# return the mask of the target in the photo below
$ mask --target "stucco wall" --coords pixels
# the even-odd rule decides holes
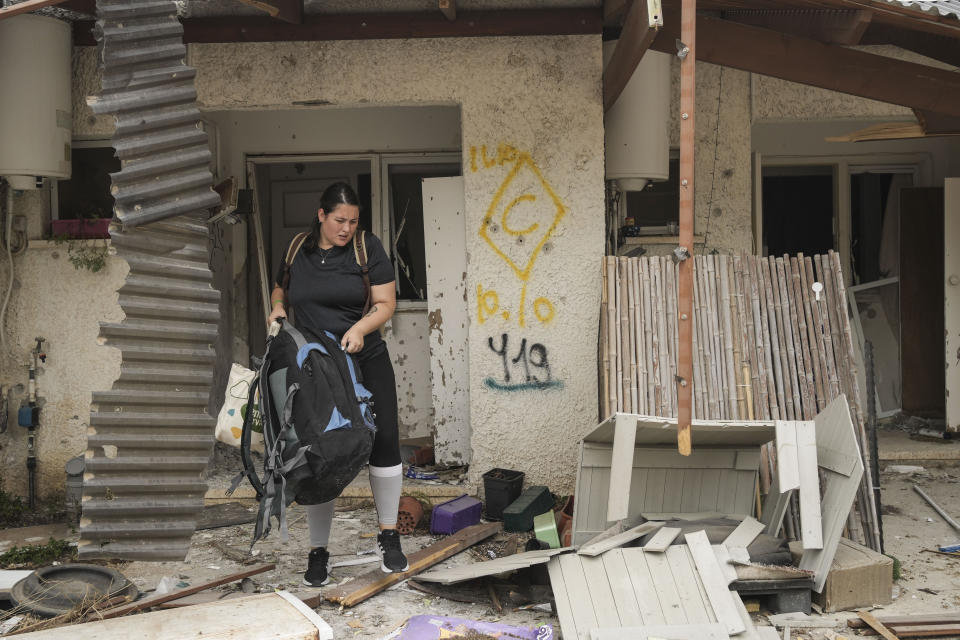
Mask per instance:
[[[8,350],[0,355],[0,383],[14,387],[7,433],[0,435],[0,457],[4,490],[25,496],[27,492],[26,455],[27,430],[16,425],[16,409],[26,396],[29,355],[37,335],[45,338],[46,363],[41,364],[37,377],[38,394],[43,403],[36,443],[38,462],[38,493],[42,496],[63,491],[65,461],[85,451],[92,390],[108,389],[119,374],[120,356],[116,349],[98,344],[99,322],[122,320],[116,292],[127,273],[126,262],[116,257],[108,257],[106,266],[97,273],[77,269],[68,261],[68,247],[39,239],[48,218],[48,193],[43,190],[15,195],[13,214],[28,216],[33,243],[24,254],[14,258],[15,281],[5,324]],[[10,271],[5,256],[0,262],[0,282],[6,283]]]
[[[486,38],[190,46],[190,63],[198,69],[199,100],[205,109],[282,108],[301,101],[326,101],[341,106],[429,104],[460,104],[461,111],[467,235],[469,307],[472,318],[469,349],[473,466],[474,477],[495,466],[523,469],[531,483],[546,483],[559,492],[573,488],[576,441],[596,421],[596,336],[603,229],[603,134],[600,83],[600,36],[568,37]],[[499,349],[506,335],[508,383],[503,360],[488,343]],[[532,377],[528,385],[522,359],[512,363],[522,346]],[[482,226],[489,211],[493,224]]]

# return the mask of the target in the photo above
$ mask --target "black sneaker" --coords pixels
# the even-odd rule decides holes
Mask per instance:
[[[402,551],[400,541],[400,537],[397,531],[392,529],[387,529],[378,534],[377,539],[377,550],[378,554],[381,559],[381,570],[386,573],[397,573],[407,571],[409,567],[406,557]]]
[[[303,584],[307,586],[320,587],[327,584],[330,580],[329,575],[329,554],[325,547],[319,547],[310,551],[308,558],[308,567],[303,577]]]

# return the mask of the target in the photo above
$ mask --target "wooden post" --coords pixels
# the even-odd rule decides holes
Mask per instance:
[[[678,377],[677,382],[678,450],[683,455],[691,455],[692,390],[693,377],[692,354],[693,288],[694,172],[695,122],[695,58],[696,0],[682,0],[681,13],[681,41],[686,50],[681,61],[680,94],[680,148],[679,245],[690,255],[680,263],[678,277]]]

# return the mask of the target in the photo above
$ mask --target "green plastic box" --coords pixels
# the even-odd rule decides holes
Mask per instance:
[[[504,529],[509,532],[519,532],[530,531],[533,527],[534,517],[552,509],[554,501],[549,489],[544,486],[530,486],[520,496],[503,511]]]

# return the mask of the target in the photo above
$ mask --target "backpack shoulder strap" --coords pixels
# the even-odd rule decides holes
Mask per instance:
[[[281,283],[281,287],[285,292],[289,286],[290,271],[291,266],[296,256],[309,235],[309,232],[302,232],[294,236],[288,248],[283,267],[283,274]]]
[[[369,267],[367,263],[367,254],[365,240],[365,231],[359,229],[354,235],[353,244],[355,259],[360,268],[362,277],[365,295],[365,300],[362,312],[362,316],[366,316],[371,306],[371,287],[369,275]]]

